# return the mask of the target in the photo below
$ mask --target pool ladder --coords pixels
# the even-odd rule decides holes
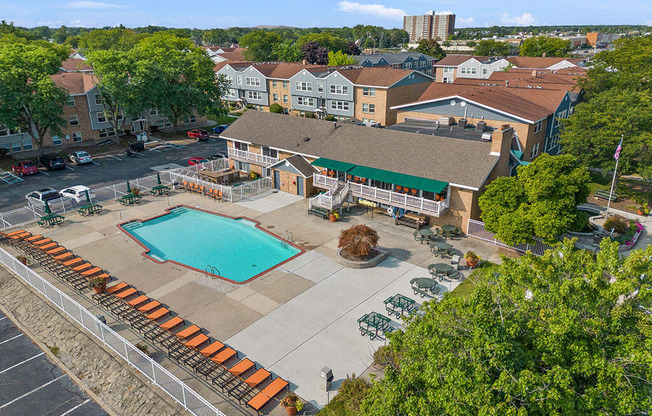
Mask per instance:
[[[212,277],[221,275],[218,269],[215,267],[211,265],[207,265],[205,269],[206,274],[207,278],[209,275],[214,275],[210,277]]]
[[[283,233],[281,239],[285,244],[287,244],[294,243],[294,239],[293,234],[292,232],[286,229]]]

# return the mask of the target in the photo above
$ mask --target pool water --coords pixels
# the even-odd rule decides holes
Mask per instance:
[[[157,261],[173,261],[203,272],[207,270],[211,273],[233,282],[240,283],[247,281],[289,259],[299,254],[302,250],[256,227],[256,223],[246,219],[234,219],[186,207],[176,207],[167,214],[149,220],[122,224],[122,229],[150,250],[147,255]]]

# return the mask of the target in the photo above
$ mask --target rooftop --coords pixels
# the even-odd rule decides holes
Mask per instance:
[[[93,67],[87,63],[82,59],[74,58],[70,58],[62,61],[61,68],[65,71],[71,72],[88,71],[92,71]]]
[[[82,94],[87,92],[96,86],[96,81],[94,76],[88,73],[76,72],[60,72],[50,76],[56,85],[67,90],[69,94]]]
[[[458,126],[439,126],[435,121],[417,120],[408,120],[402,123],[395,124],[385,128],[392,130],[436,136],[484,142],[489,141],[482,138],[487,132],[490,136],[494,129],[487,126],[485,130],[483,131],[476,130],[474,125],[468,128],[461,128]]]

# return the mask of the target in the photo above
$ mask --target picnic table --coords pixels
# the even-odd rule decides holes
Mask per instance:
[[[412,299],[400,294],[388,297],[384,302],[388,315],[390,316],[395,313],[397,317],[403,316],[404,312],[412,313],[417,307],[416,302]]]
[[[130,205],[137,204],[141,202],[142,198],[140,195],[136,195],[136,194],[131,193],[123,196],[119,199],[119,202],[123,205]]]
[[[450,252],[453,248],[454,247],[452,245],[445,242],[432,242],[434,243],[429,243],[431,246],[431,250],[435,255],[436,256],[440,254],[443,258],[445,254],[450,256]]]
[[[54,213],[51,213],[44,216],[38,221],[37,220],[38,225],[44,228],[62,224],[65,218],[62,216],[58,214]]]
[[[156,185],[149,190],[150,194],[155,196],[168,195],[170,192],[170,187],[169,187],[165,185]]]
[[[459,233],[457,227],[450,225],[443,225],[441,228],[444,237],[451,237],[451,238],[458,235]]]
[[[436,289],[437,283],[434,279],[426,277],[421,278],[416,278],[411,280],[410,283],[415,295],[419,295],[422,298],[426,296],[431,297],[438,294],[440,290]]]
[[[443,263],[436,263],[428,266],[428,269],[430,273],[433,277],[439,277],[440,279],[445,276],[449,276],[449,274],[455,269],[451,265]]]
[[[102,206],[98,204],[94,203],[88,203],[83,205],[78,209],[78,213],[83,216],[87,216],[92,215],[96,213],[100,213],[102,209]]]
[[[358,319],[359,327],[362,336],[369,336],[371,340],[375,339],[379,337],[379,331],[386,335],[395,329],[390,325],[392,320],[376,312],[372,312],[364,315]]]

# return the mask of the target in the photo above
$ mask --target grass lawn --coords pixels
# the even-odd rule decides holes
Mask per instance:
[[[221,116],[217,117],[216,116],[208,115],[207,118],[212,121],[213,121],[218,125],[226,124],[230,124],[236,120],[236,117],[235,117],[228,115]]]
[[[641,198],[647,201],[648,205],[652,205],[652,183],[630,177],[624,178],[616,178],[616,186],[614,191],[618,196],[618,200],[611,205],[616,208],[632,212],[635,212],[638,205],[637,199]],[[590,176],[590,181],[588,185],[591,193],[593,195],[596,190],[610,190],[612,177],[598,172],[589,172]],[[598,203],[601,205],[606,205],[606,201],[596,201],[591,195],[588,202]]]
[[[448,296],[457,297],[465,297],[469,295],[473,290],[477,282],[481,280],[495,272],[499,269],[499,265],[494,263],[489,262],[485,262],[472,272],[470,276],[463,280]]]

